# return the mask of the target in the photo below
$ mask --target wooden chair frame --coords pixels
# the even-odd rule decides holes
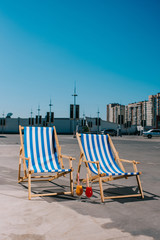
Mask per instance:
[[[84,151],[82,146],[81,139],[81,134],[77,133],[76,134],[76,135],[80,149],[80,155],[77,173],[76,180],[75,184],[77,184],[78,177],[78,173],[80,173],[81,165],[83,163],[85,164],[89,177],[89,181],[93,182],[99,182],[100,190],[101,200],[103,203],[105,199],[124,198],[127,197],[139,197],[144,198],[144,196],[140,179],[139,175],[136,175],[136,178],[139,190],[140,193],[138,194],[125,195],[115,196],[104,197],[102,182],[106,182],[123,178],[127,179],[127,178],[135,175],[131,175],[125,176],[127,175],[117,176],[106,176],[106,174],[105,173],[101,174],[100,171],[100,166],[99,161],[94,162],[94,164],[96,164],[97,165],[98,173],[96,176],[92,176],[89,168],[88,163],[93,163],[93,162],[86,159]],[[132,160],[120,159],[119,156],[118,152],[117,152],[109,135],[108,136],[109,142],[114,155],[114,158],[115,160],[118,164],[122,171],[126,172],[122,162],[129,163],[133,164],[133,168],[135,172],[138,172],[137,168],[137,164],[141,163],[134,160]],[[86,179],[81,179],[79,180],[85,183],[86,181]],[[140,172],[139,172],[140,174],[142,173]]]
[[[69,160],[69,168],[72,170],[69,172],[55,173],[49,173],[52,175],[39,175],[33,176],[34,172],[34,170],[30,170],[31,160],[30,158],[26,158],[24,152],[24,146],[22,132],[24,128],[25,127],[19,126],[20,140],[20,144],[21,144],[20,148],[19,159],[18,181],[18,183],[24,182],[28,182],[28,198],[29,200],[33,197],[47,196],[58,195],[67,195],[69,194],[73,196],[74,192],[73,191],[73,175],[72,160],[76,160],[73,157],[64,155],[61,154],[61,147],[60,147],[56,131],[55,127],[52,128],[54,128],[54,132],[57,150],[58,158],[59,163],[62,169],[64,169],[63,158]],[[70,174],[70,191],[68,192],[48,193],[46,194],[31,194],[31,181],[51,181],[67,174],[68,173]],[[21,169],[23,163],[23,169],[24,175],[22,178],[21,173]],[[28,167],[27,169],[26,161],[28,161]]]

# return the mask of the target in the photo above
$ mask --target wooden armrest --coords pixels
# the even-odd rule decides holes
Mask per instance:
[[[20,158],[27,160],[31,159],[29,158],[27,158],[25,157],[20,155]]]
[[[72,160],[76,160],[77,159],[70,156],[64,155],[60,155],[60,157]]]
[[[130,160],[122,159],[118,159],[121,161],[135,164],[139,164],[141,163],[134,160]]]
[[[94,161],[96,162],[91,161],[87,161],[83,160],[81,161],[87,163],[99,164],[99,161]]]

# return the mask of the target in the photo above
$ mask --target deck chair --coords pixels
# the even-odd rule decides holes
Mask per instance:
[[[80,155],[78,168],[77,173],[76,182],[77,184],[78,173],[80,173],[81,164],[84,162],[88,172],[89,176],[89,181],[94,182],[99,182],[101,198],[101,200],[103,203],[105,199],[116,198],[132,197],[136,197],[141,196],[143,199],[144,197],[139,175],[142,173],[138,171],[136,166],[139,162],[122,159],[120,159],[118,154],[109,135],[87,134],[81,134],[77,133],[76,136],[79,144],[80,150]],[[104,197],[102,182],[112,181],[118,179],[131,177],[132,176],[136,176],[138,186],[140,193],[136,194],[128,195],[112,196]],[[132,172],[126,172],[121,162],[132,163],[134,171]],[[86,179],[79,179],[83,182],[86,182]]]
[[[75,158],[61,154],[61,148],[59,145],[55,127],[25,127],[19,126],[20,135],[20,139],[21,147],[20,145],[19,163],[18,182],[28,181],[28,198],[39,196],[48,196],[62,194],[69,194],[73,195],[73,175],[72,160],[75,160]],[[68,192],[53,193],[39,194],[31,194],[31,181],[51,181],[69,173],[70,175],[70,191]],[[69,159],[69,168],[64,168],[63,162],[62,158],[66,158]],[[21,177],[21,166],[23,163],[23,169],[24,175],[25,176]],[[24,137],[23,139],[22,132],[24,129]],[[45,175],[48,173],[49,175]]]

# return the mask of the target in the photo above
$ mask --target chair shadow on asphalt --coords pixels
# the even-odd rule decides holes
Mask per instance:
[[[61,184],[61,185],[58,184],[54,182],[49,182],[47,186],[38,184],[35,182],[33,183],[32,181],[32,191],[30,191],[34,194],[39,194],[56,193],[61,192],[65,189],[69,188],[68,185]],[[46,201],[51,203],[52,202],[56,200],[58,202],[66,201],[71,200],[76,200],[75,196],[67,195],[65,195],[61,194],[63,195],[51,196],[41,196],[42,199]],[[24,183],[20,183],[22,187],[23,187],[28,190],[28,184]],[[38,199],[39,198],[34,197],[30,200],[34,199]],[[36,186],[34,185],[37,184]]]
[[[104,190],[104,196],[106,197],[120,195],[118,196],[137,194],[139,193],[138,186],[125,186],[117,184],[113,184],[109,183],[109,187],[108,188]],[[156,200],[160,199],[160,196],[157,195],[147,191],[143,190],[144,195],[144,199],[143,199],[140,197],[133,197],[119,198],[106,200],[111,202],[115,201],[123,204],[125,203],[142,201]]]
[[[53,202],[54,201],[60,202],[71,201],[76,201],[93,204],[101,204],[100,191],[97,185],[95,189],[92,185],[93,193],[92,198],[88,199],[85,195],[85,186],[83,189],[83,195],[80,197],[77,196],[75,192],[76,188],[75,186],[74,189],[74,196],[70,195],[65,195],[47,196],[41,197],[41,198],[49,203]],[[120,195],[126,195],[137,194],[138,192],[138,187],[134,186],[124,186],[126,187],[116,184],[107,184],[109,185],[107,189],[104,189],[104,196],[106,197]],[[150,192],[143,190],[144,194],[144,199],[141,199],[141,197],[131,197],[111,199],[105,200],[106,204],[107,203],[115,201],[120,203],[123,204],[131,202],[146,201],[155,200],[159,200],[160,196]],[[68,185],[61,184],[61,185],[58,184],[54,182],[49,183],[53,185],[43,186],[34,186],[34,184],[32,184],[32,193],[36,194],[37,193],[41,193],[41,194],[45,193],[60,192],[63,190],[68,188]],[[24,183],[20,183],[24,188],[28,189],[28,186]]]

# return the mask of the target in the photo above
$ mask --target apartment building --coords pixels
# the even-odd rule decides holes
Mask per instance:
[[[112,122],[118,124],[124,124],[125,122],[125,105],[123,105],[116,103],[111,103],[113,104],[108,104],[107,107],[107,121]]]
[[[160,93],[159,93],[155,95],[150,95],[147,101],[143,101],[135,103],[131,103],[125,106],[117,103],[115,104],[111,104],[107,105],[107,121],[116,123],[121,124],[126,124],[128,127],[132,125],[137,126],[141,126],[145,127],[145,126],[157,128],[160,128]]]
[[[155,95],[150,95],[149,98],[147,108],[147,125],[149,126],[160,127],[159,124],[160,126],[160,93],[159,93]]]
[[[119,104],[117,103],[111,103],[113,104],[108,104],[107,107],[107,118],[106,118],[108,122],[115,122],[115,107]]]
[[[147,112],[147,101],[144,101],[136,103],[128,104],[128,106],[126,106],[125,115],[125,123],[129,122],[129,125],[146,126]]]

